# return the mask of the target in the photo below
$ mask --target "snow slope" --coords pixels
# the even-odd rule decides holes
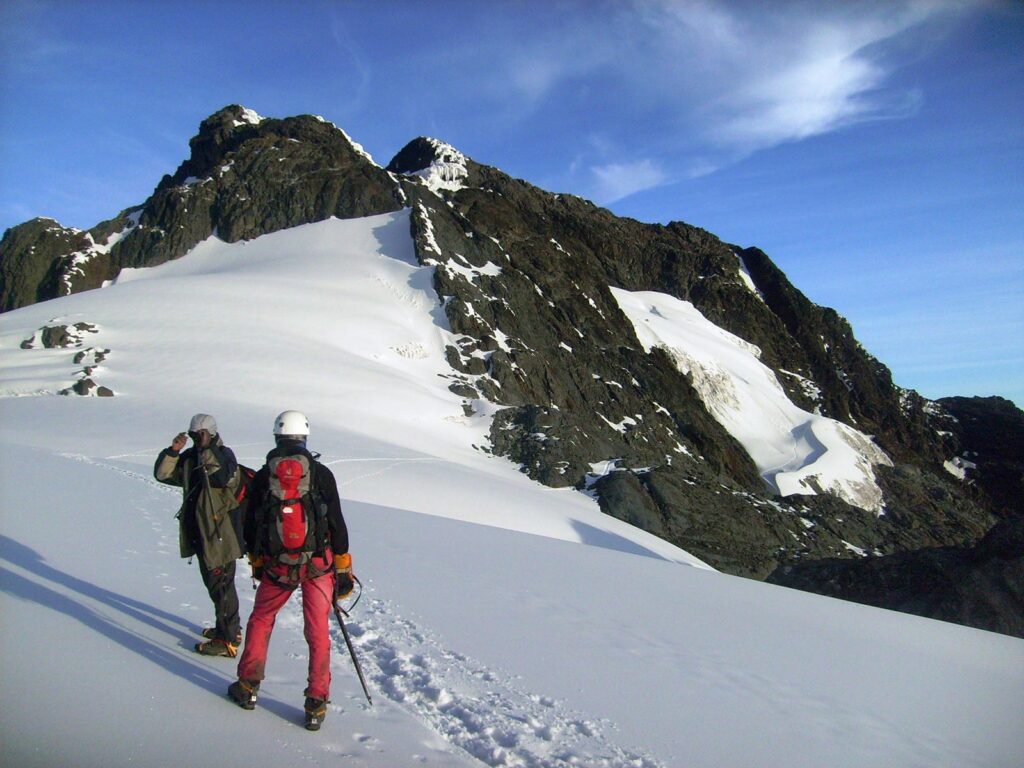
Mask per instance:
[[[443,348],[448,331],[425,269],[414,260],[407,212],[361,220],[321,222],[231,246],[211,239],[179,261],[122,275],[115,285],[0,315],[0,765],[334,764],[343,757],[352,766],[708,766],[1019,765],[1024,748],[1017,707],[1024,689],[1024,642],[1003,636],[844,603],[715,573],[682,550],[605,516],[583,493],[543,488],[484,450],[489,407],[477,402],[472,416],[447,388]],[[312,422],[311,443],[338,477],[358,572],[368,588],[350,623],[376,702],[368,708],[344,652],[334,655],[333,701],[323,730],[311,735],[300,727],[306,658],[297,598],[278,619],[259,708],[245,713],[223,698],[235,662],[199,657],[189,650],[212,613],[196,568],[177,557],[176,492],[151,480],[153,458],[198,410],[215,414],[225,438],[245,464],[258,465],[269,448],[272,418],[287,407],[305,410]],[[118,394],[113,398],[55,397],[80,370],[72,350],[19,349],[20,343],[53,319],[97,325],[98,333],[83,333],[82,348],[110,349],[92,377]],[[243,566],[236,581],[246,618],[254,595]]]

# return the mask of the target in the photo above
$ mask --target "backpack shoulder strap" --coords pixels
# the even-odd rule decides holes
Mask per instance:
[[[325,499],[317,481],[317,476],[322,466],[319,461],[320,453],[310,452],[310,470],[309,491],[310,503],[315,529],[317,554],[324,555],[330,538],[329,529],[329,518],[326,499]]]
[[[267,548],[270,519],[270,511],[277,501],[269,491],[269,461],[260,471],[267,471],[268,481],[263,488],[263,496],[260,503],[250,508],[250,513],[253,517],[255,524],[256,534],[253,554],[258,556],[270,554]]]
[[[311,452],[309,456],[309,470],[310,474],[309,481],[309,489],[310,494],[319,493],[318,485],[316,481],[319,467],[319,460],[320,454]]]

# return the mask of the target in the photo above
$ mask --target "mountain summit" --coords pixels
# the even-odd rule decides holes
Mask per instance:
[[[551,193],[475,161],[441,140],[417,137],[382,168],[338,127],[313,115],[271,120],[234,104],[205,119],[190,144],[191,155],[141,203],[83,233],[40,218],[9,229],[0,245],[0,306],[4,311],[102,286],[128,268],[150,267],[184,256],[212,237],[231,244],[330,218],[351,219],[408,210],[416,262],[431,269],[444,331],[447,388],[462,399],[464,413],[489,419],[488,439],[475,448],[508,459],[545,486],[575,488],[598,499],[601,510],[678,545],[722,571],[761,578],[804,562],[832,558],[860,561],[931,547],[972,546],[1002,517],[1021,513],[1019,491],[989,493],[986,474],[969,460],[985,438],[961,425],[947,408],[895,385],[887,368],[862,348],[843,317],[808,300],[761,250],[728,244],[682,221],[658,226],[620,217],[575,196]],[[1007,444],[1022,445],[1021,431],[1011,418]],[[1019,458],[998,477],[1021,476]]]
[[[38,219],[7,231],[2,247],[0,309],[7,310],[49,298],[95,288],[116,277],[122,268],[150,266],[180,257],[207,238],[215,236],[227,242],[254,239],[260,235],[332,217],[353,218],[401,209],[396,182],[338,128],[319,117],[305,116],[279,120],[262,118],[251,110],[233,104],[203,120],[198,134],[190,140],[191,155],[173,174],[164,176],[149,199],[82,233],[51,222],[44,226]]]

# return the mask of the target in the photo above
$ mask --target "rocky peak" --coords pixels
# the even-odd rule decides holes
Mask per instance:
[[[427,137],[419,137],[408,144],[394,157],[387,167],[387,171],[408,176],[416,176],[422,179],[428,188],[436,192],[444,191],[455,192],[467,185],[471,176],[480,167],[451,145],[436,139]]]
[[[64,256],[87,248],[89,243],[88,235],[80,230],[63,226],[51,218],[38,217],[6,230],[0,245],[0,311],[7,311],[58,295],[60,280],[60,261]]]
[[[165,175],[144,204],[130,208],[85,233],[62,229],[55,222],[23,224],[0,245],[0,293],[4,310],[95,287],[117,276],[121,268],[151,266],[180,257],[212,234],[231,242],[333,217],[346,218],[372,215],[401,209],[403,197],[399,184],[340,129],[319,117],[309,115],[269,120],[239,105],[229,105],[202,121],[197,134],[189,142],[191,154],[172,175]]]
[[[229,105],[201,121],[198,134],[189,141],[192,156],[181,167],[172,179],[177,183],[190,176],[198,178],[206,176],[213,167],[223,159],[225,155],[244,141],[256,133],[255,128],[264,120],[257,113],[239,105]]]
[[[387,167],[389,171],[406,175],[413,174],[427,169],[435,163],[460,163],[464,164],[467,160],[466,156],[449,144],[434,138],[422,136],[411,141],[396,154]]]
[[[189,141],[193,155],[193,159],[200,159],[207,147],[219,147],[232,138],[251,133],[251,128],[260,125],[264,119],[252,110],[238,105],[229,105],[203,120],[200,125],[199,133]]]
[[[351,155],[356,162],[366,161],[374,165],[372,158],[341,129],[319,116],[305,115],[281,119],[263,118],[254,111],[237,105],[231,105],[206,118],[200,125],[199,133],[190,140],[191,155],[173,175],[165,177],[158,188],[192,183],[206,178],[231,162],[236,154],[269,148],[280,149],[283,142],[310,145],[332,157]]]

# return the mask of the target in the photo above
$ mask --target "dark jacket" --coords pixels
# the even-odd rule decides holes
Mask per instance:
[[[183,503],[178,515],[181,557],[201,556],[207,568],[211,570],[224,566],[243,555],[231,513],[236,508],[235,492],[240,478],[234,454],[217,435],[210,446],[202,450],[202,461],[197,461],[198,453],[195,445],[180,453],[168,448],[160,452],[154,467],[154,476],[159,482],[183,488]]]
[[[342,512],[336,481],[332,473],[327,467],[316,461],[314,456],[301,443],[283,443],[267,454],[266,462],[274,458],[301,454],[306,456],[315,472],[314,485],[327,505],[328,541],[333,554],[337,555],[347,553],[349,549],[348,531]],[[269,469],[266,463],[256,474],[249,489],[249,512],[246,516],[244,524],[244,537],[250,555],[257,554],[259,549],[266,543],[258,540],[260,523],[259,514],[270,495],[269,484]]]

